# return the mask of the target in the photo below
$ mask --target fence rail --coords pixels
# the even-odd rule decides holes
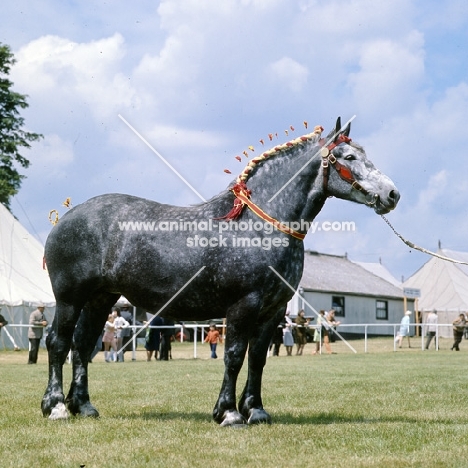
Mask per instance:
[[[139,326],[129,326],[133,331],[133,338],[130,343],[132,354],[132,359],[136,358],[136,341],[140,332],[147,328],[163,329],[172,328],[180,332],[178,341],[185,342],[184,330],[192,330],[193,342],[193,357],[197,359],[197,348],[199,343],[203,343],[207,328],[209,328],[209,324],[175,324],[168,326],[147,327],[147,325]],[[369,339],[376,336],[392,336],[388,333],[378,334],[378,328],[393,328],[394,345],[392,349],[397,350],[397,344],[395,339],[400,327],[400,323],[388,324],[381,324],[369,323],[367,324],[340,324],[338,328],[341,334],[347,334],[346,329],[354,328],[347,336],[362,336],[364,339],[364,352],[369,353]],[[16,338],[21,335],[17,333],[12,333],[14,329],[31,328],[29,324],[8,324],[7,326],[0,328],[0,349],[27,349],[29,346],[29,342]],[[441,337],[448,338],[452,337],[452,332],[453,324],[434,324],[437,330],[435,335],[436,349],[439,350],[439,340]],[[410,323],[410,330],[414,331],[419,328],[419,336],[411,335],[412,339],[420,340],[420,346],[423,351],[425,347],[426,331],[428,326],[426,324]],[[217,324],[218,328],[223,330],[224,335],[226,325],[221,324]],[[309,329],[316,329],[317,325],[310,325]],[[361,332],[356,332],[355,329],[362,330]],[[445,330],[445,334],[440,332]]]

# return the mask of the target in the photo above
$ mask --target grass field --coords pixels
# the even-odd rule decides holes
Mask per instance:
[[[402,349],[395,353],[391,339],[376,339],[369,342],[370,353],[363,354],[363,342],[352,342],[358,353],[351,353],[341,342],[334,345],[335,355],[311,356],[312,345],[306,345],[306,356],[270,357],[265,368],[263,392],[264,405],[273,417],[273,424],[240,428],[221,428],[211,420],[211,412],[218,395],[223,373],[223,359],[210,360],[207,346],[199,346],[199,359],[193,359],[193,344],[173,344],[173,360],[168,362],[146,362],[143,351],[138,351],[136,361],[106,364],[101,353],[90,366],[90,395],[102,416],[98,419],[75,418],[53,422],[43,418],[40,412],[40,403],[47,381],[46,352],[41,350],[37,366],[27,366],[27,351],[5,351],[0,353],[2,408],[0,415],[0,467],[29,467],[206,467],[222,466],[265,467],[468,467],[468,407],[467,374],[468,346],[458,353],[447,350],[423,352],[417,349]],[[65,378],[68,386],[71,366],[65,365]],[[244,368],[239,379],[239,392],[246,376]]]

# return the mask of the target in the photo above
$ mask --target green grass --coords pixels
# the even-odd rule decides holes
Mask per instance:
[[[273,417],[273,425],[241,428],[221,428],[211,420],[211,412],[218,395],[223,373],[223,359],[209,360],[207,346],[199,347],[200,359],[192,360],[192,344],[174,344],[172,362],[146,362],[143,352],[138,352],[137,361],[107,365],[100,354],[90,366],[90,395],[102,416],[98,419],[72,418],[66,421],[50,421],[41,416],[40,403],[47,380],[46,352],[41,349],[38,366],[26,366],[26,351],[0,353],[0,382],[2,397],[0,417],[0,467],[7,467],[142,467],[147,466],[210,467],[214,466],[271,467],[468,467],[468,401],[466,363],[468,349],[457,353],[446,350],[425,352],[412,348],[393,352],[390,339],[377,339],[370,342],[371,353],[363,354],[363,342],[352,343],[360,353],[354,354],[338,342],[333,347],[339,354],[311,356],[312,345],[306,345],[307,355],[269,358],[265,369],[263,391],[264,406]],[[239,392],[247,376],[244,368],[239,379]],[[70,382],[70,365],[65,365],[65,381]]]

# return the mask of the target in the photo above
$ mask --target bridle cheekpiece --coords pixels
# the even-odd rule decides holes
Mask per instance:
[[[332,152],[333,149],[343,143],[349,144],[352,140],[352,139],[342,133],[337,136],[333,142],[326,146],[323,146],[320,152],[322,158],[323,178],[323,187],[325,197],[328,191],[328,185],[330,169],[330,164],[334,167],[341,179],[350,184],[352,188],[361,192],[366,198],[370,195],[371,199],[366,204],[371,206],[375,204],[377,200],[377,194],[372,194],[361,185],[355,178],[351,170],[339,162]]]

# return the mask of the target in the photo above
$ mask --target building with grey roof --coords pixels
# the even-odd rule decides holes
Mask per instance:
[[[304,268],[299,290],[290,303],[290,311],[293,316],[302,308],[306,311],[306,316],[314,317],[319,310],[326,310],[335,309],[337,318],[343,324],[372,324],[368,328],[368,335],[393,335],[395,329],[391,324],[399,323],[406,309],[414,310],[414,299],[404,299],[403,291],[396,280],[391,282],[381,276],[381,268],[372,273],[373,268],[366,268],[349,260],[346,255],[342,256],[306,251],[304,261]],[[341,332],[348,334],[364,334],[364,326],[355,327],[343,327]]]

